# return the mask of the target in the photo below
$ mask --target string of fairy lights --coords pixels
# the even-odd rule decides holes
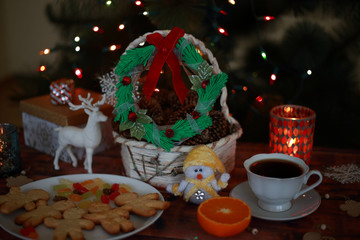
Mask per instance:
[[[253,0],[251,0],[251,9],[253,16],[256,20],[257,28],[257,36],[259,45],[259,49],[262,59],[273,66],[273,71],[269,77],[269,86],[273,86],[278,79],[278,75],[280,71],[289,71],[283,66],[278,66],[278,64],[272,61],[271,57],[267,53],[262,44],[262,40],[260,32],[260,22],[269,22],[274,20],[276,18],[273,16],[257,16],[255,5]],[[111,51],[112,52],[120,50],[122,45],[120,43],[116,44],[112,44],[103,48],[103,52]],[[81,40],[80,36],[74,36],[73,43],[75,52],[81,52]],[[141,14],[145,16],[150,15],[145,9],[145,4],[140,0],[132,0],[132,3],[139,7],[144,9]],[[228,37],[229,33],[225,28],[216,24],[213,24],[214,27],[219,34],[223,36]],[[80,79],[83,77],[83,71],[81,67],[74,65],[73,70],[76,77]],[[99,25],[94,25],[89,27],[93,32],[101,34],[105,32]],[[302,82],[312,74],[312,72],[309,68],[305,73],[301,73],[299,77],[302,79]],[[248,87],[244,85],[240,89],[238,86],[231,90],[233,94],[237,93],[239,88],[242,92],[248,92]],[[48,55],[55,51],[53,49],[47,48],[40,51],[40,55]],[[117,31],[123,31],[127,29],[125,23],[120,23],[117,27]],[[214,11],[226,16],[228,13],[222,9],[215,7]],[[47,65],[42,65],[38,67],[38,71],[43,72],[47,71]],[[254,98],[258,103],[262,103],[264,100],[263,96],[259,95]],[[113,4],[111,0],[107,0],[102,3],[109,7]],[[236,5],[236,0],[228,0],[228,5]]]
[[[251,8],[253,17],[257,20],[256,22],[257,26],[256,30],[258,41],[259,46],[260,54],[263,60],[265,61],[273,67],[273,70],[269,77],[269,86],[273,86],[278,78],[278,75],[280,71],[282,71],[290,73],[297,76],[301,81],[299,89],[297,93],[295,93],[293,99],[296,99],[301,93],[303,89],[304,82],[308,77],[312,75],[312,70],[310,69],[306,70],[305,72],[299,73],[285,66],[281,66],[277,63],[271,59],[271,58],[266,52],[262,44],[262,40],[260,32],[260,28],[259,24],[262,20],[268,22],[273,20],[276,18],[273,16],[258,16],[256,10],[255,3],[254,5],[254,0],[251,0]],[[264,100],[262,96],[260,96],[260,95],[256,97],[256,101],[260,103]]]
[[[101,50],[104,52],[110,51],[113,52],[118,50],[121,49],[121,44],[111,44],[111,45],[104,48]],[[80,44],[81,40],[80,36],[75,36],[73,40],[74,44],[74,51],[76,52],[80,52],[81,48]],[[83,77],[83,72],[82,68],[75,66],[73,69],[75,75],[80,79]],[[99,27],[100,26],[95,25],[90,27],[93,32],[101,34],[105,31]],[[46,47],[46,49],[40,51],[40,55],[47,55],[54,51]],[[46,65],[42,65],[38,67],[38,71],[43,72],[47,71],[47,67]],[[123,31],[125,28],[125,24],[121,23],[120,23],[117,28],[118,31]],[[112,0],[108,0],[103,3],[110,8],[112,4]],[[139,6],[142,5],[142,1],[135,1],[135,5]]]
[[[120,43],[118,44],[113,44],[104,48],[103,47],[103,52],[111,51],[112,52],[116,51],[122,48]],[[79,52],[81,51],[80,40],[81,42],[80,36],[75,36],[73,42],[74,40],[74,50],[75,52]],[[79,79],[83,77],[83,71],[81,67],[76,67],[76,65],[73,69],[74,73]],[[91,25],[91,30],[96,33],[102,34],[104,31],[100,26],[96,25],[92,26]],[[48,55],[55,51],[54,50],[54,49],[47,48],[45,49],[40,51],[40,55]],[[221,34],[225,36],[229,35],[227,31],[225,29],[221,27],[217,27],[217,31]],[[131,1],[137,6],[143,8],[145,7],[144,3],[140,0]],[[120,23],[118,26],[117,31],[121,31],[125,30],[126,27],[124,23]],[[38,71],[43,72],[47,71],[47,69],[48,69],[46,65],[42,65],[38,67]],[[112,4],[112,0],[108,0],[103,3],[104,4],[110,8]],[[224,10],[218,9],[218,10],[221,14],[225,15],[227,14]],[[142,11],[142,15],[146,16],[149,14],[146,10]],[[235,0],[229,0],[229,4],[235,5]]]

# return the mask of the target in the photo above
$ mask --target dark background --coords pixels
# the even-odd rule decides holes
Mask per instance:
[[[140,35],[158,29],[170,29],[177,25],[204,42],[216,57],[222,70],[229,75],[228,88],[228,103],[231,113],[242,125],[244,133],[240,141],[251,141],[268,142],[268,133],[269,111],[274,106],[281,104],[297,104],[312,108],[317,114],[314,145],[347,148],[360,148],[359,133],[360,111],[359,84],[360,2],[346,0],[342,1],[330,0],[325,1],[307,0],[302,1],[272,0],[235,1],[234,5],[227,1],[191,0],[143,0],[139,7],[131,0],[113,1],[108,6],[105,1],[68,1],[62,0],[50,4],[44,9],[49,20],[59,31],[61,37],[50,53],[58,55],[56,63],[39,62],[39,66],[43,64],[47,66],[47,71],[34,74],[15,75],[16,86],[23,89],[20,94],[12,94],[12,98],[18,100],[49,93],[49,85],[52,81],[65,77],[74,79],[77,87],[100,91],[99,77],[109,72],[116,64],[128,44]],[[107,49],[112,43],[122,47],[113,52]],[[78,78],[74,73],[75,68],[82,68],[82,78]],[[76,44],[82,48],[80,52],[73,51]],[[100,32],[91,31],[93,26],[99,26]],[[227,34],[218,33],[219,27],[224,28]],[[81,42],[74,42],[74,36],[80,36]],[[265,16],[275,17],[270,21],[264,21]],[[270,78],[273,73],[277,79],[271,83]],[[123,31],[118,29],[119,24],[125,24]],[[262,52],[266,53],[266,60],[261,56]]]

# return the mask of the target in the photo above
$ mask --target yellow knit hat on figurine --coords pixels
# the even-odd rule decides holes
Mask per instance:
[[[183,169],[184,171],[190,166],[198,165],[207,166],[211,168],[215,171],[220,171],[218,172],[223,173],[226,171],[224,166],[223,164],[217,156],[215,152],[209,147],[204,145],[202,145],[195,148],[189,152],[183,164]]]

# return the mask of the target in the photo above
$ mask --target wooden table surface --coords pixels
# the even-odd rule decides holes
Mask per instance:
[[[313,213],[303,218],[289,221],[274,221],[264,220],[253,217],[250,224],[249,229],[230,239],[270,239],[274,240],[281,239],[288,240],[303,239],[304,234],[308,232],[318,232],[325,236],[331,236],[337,240],[360,239],[360,217],[352,217],[338,207],[348,199],[360,201],[360,183],[342,184],[325,176],[323,182],[316,189],[322,198],[320,207]],[[171,201],[171,205],[153,225],[128,239],[219,239],[204,232],[198,223],[196,217],[197,206],[187,203],[182,198],[175,198],[167,194],[163,189],[158,189],[163,193],[165,198]],[[27,176],[35,180],[61,175],[80,173],[86,173],[82,166],[82,161],[76,169],[66,162],[60,162],[61,170],[55,171],[53,167],[53,157],[47,155],[25,146],[22,141],[21,146],[21,154],[23,169],[27,169]],[[314,147],[310,168],[324,171],[330,166],[352,163],[360,164],[360,150],[333,149],[318,147]],[[268,153],[268,144],[238,142],[236,153],[236,167],[231,173],[231,178],[228,187],[219,193],[227,197],[230,191],[239,184],[247,180],[243,164],[244,160],[258,153]],[[93,173],[117,174],[121,176],[123,171],[121,163],[120,146],[116,146],[93,157]],[[18,239],[0,228],[0,240]],[[8,190],[5,179],[0,179],[0,194],[6,194]],[[259,232],[254,236],[250,231],[255,227]],[[321,225],[326,226],[326,230],[321,230]],[[329,194],[330,198],[325,198],[325,194]]]

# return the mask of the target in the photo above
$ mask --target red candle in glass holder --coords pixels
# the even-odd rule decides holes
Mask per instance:
[[[311,109],[303,106],[293,105],[280,105],[271,109],[270,114],[270,121],[269,125],[270,139],[269,144],[271,153],[282,153],[303,159],[305,163],[309,165],[312,152],[313,142],[313,138],[315,127],[315,123],[316,113]]]

